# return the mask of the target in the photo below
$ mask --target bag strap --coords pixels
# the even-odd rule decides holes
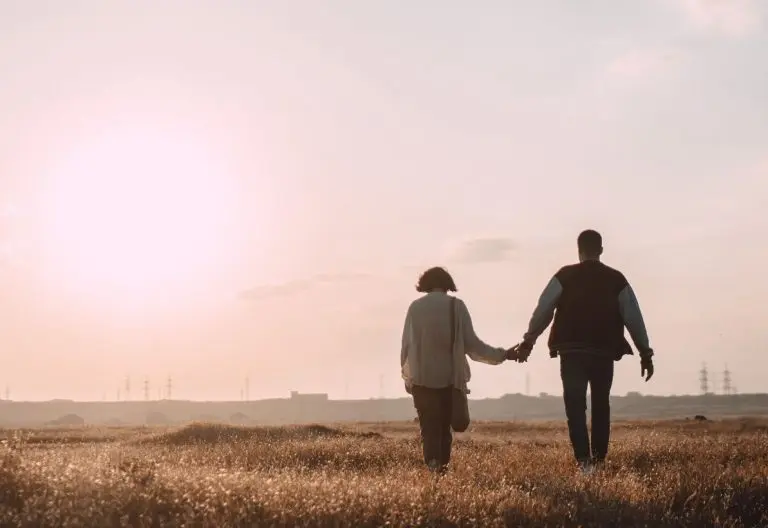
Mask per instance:
[[[450,304],[450,328],[451,342],[451,355],[453,355],[453,350],[455,346],[456,334],[456,319],[455,315],[456,305],[456,298],[451,296],[449,306]]]

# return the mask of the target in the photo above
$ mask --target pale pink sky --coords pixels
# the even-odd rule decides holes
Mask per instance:
[[[540,290],[559,266],[574,261],[576,233],[590,227],[605,234],[606,262],[623,270],[637,291],[657,356],[657,374],[650,384],[642,383],[636,357],[619,363],[615,392],[696,393],[701,362],[720,372],[727,361],[739,392],[763,392],[768,340],[764,314],[768,176],[768,6],[758,1],[655,0],[647,2],[485,2],[482,7],[456,2],[267,1],[85,1],[58,3],[25,0],[0,3],[0,300],[0,393],[7,382],[13,399],[111,399],[127,374],[136,390],[147,375],[155,388],[171,373],[178,398],[238,399],[245,375],[250,374],[251,397],[285,396],[291,389],[354,397],[402,395],[398,369],[400,331],[418,272],[425,266],[445,264],[453,273],[481,336],[493,344],[511,346],[521,337]],[[523,391],[527,372],[534,392],[560,393],[558,369],[541,344],[528,365],[476,366],[472,389],[477,398]]]

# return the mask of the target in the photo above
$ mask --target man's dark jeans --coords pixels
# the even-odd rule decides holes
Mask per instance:
[[[614,359],[587,352],[575,351],[560,354],[560,366],[564,400],[570,437],[575,457],[580,463],[592,460],[599,462],[604,460],[607,454],[610,434],[610,394],[614,373]],[[587,406],[586,397],[588,384],[591,392],[591,453],[590,449],[590,439],[587,428],[586,411]]]
[[[429,465],[431,460],[435,460],[441,469],[445,469],[450,461],[452,444],[451,420],[452,412],[452,387],[436,389],[413,385],[412,394],[419,421],[423,446],[424,462]]]

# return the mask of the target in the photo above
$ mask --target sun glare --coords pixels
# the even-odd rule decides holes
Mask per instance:
[[[176,135],[140,131],[136,133],[114,133],[83,144],[55,166],[45,193],[46,251],[55,279],[85,295],[109,296],[113,300],[141,297],[185,287],[210,279],[225,258],[232,257],[231,237],[236,207],[236,196],[232,174],[226,174],[222,164],[204,144]]]

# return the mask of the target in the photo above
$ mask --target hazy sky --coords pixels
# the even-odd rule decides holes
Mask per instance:
[[[402,395],[398,358],[403,319],[419,270],[440,263],[451,270],[483,339],[509,347],[521,337],[540,291],[555,271],[576,258],[575,237],[581,229],[596,228],[604,234],[606,262],[624,271],[638,294],[657,356],[657,374],[650,384],[641,382],[638,358],[623,359],[616,373],[615,392],[698,393],[698,369],[707,361],[716,378],[727,361],[739,392],[766,391],[768,333],[765,322],[768,182],[768,4],[759,0],[533,1],[190,1],[72,1],[0,0],[0,299],[0,385],[9,384],[13,399],[110,399],[129,374],[135,391],[147,375],[153,390],[171,373],[177,398],[238,399],[245,375],[250,375],[251,397],[285,396],[292,389],[358,397]],[[472,387],[475,398],[522,392],[529,372],[532,392],[560,393],[558,364],[548,358],[544,335],[528,365],[475,366]]]

